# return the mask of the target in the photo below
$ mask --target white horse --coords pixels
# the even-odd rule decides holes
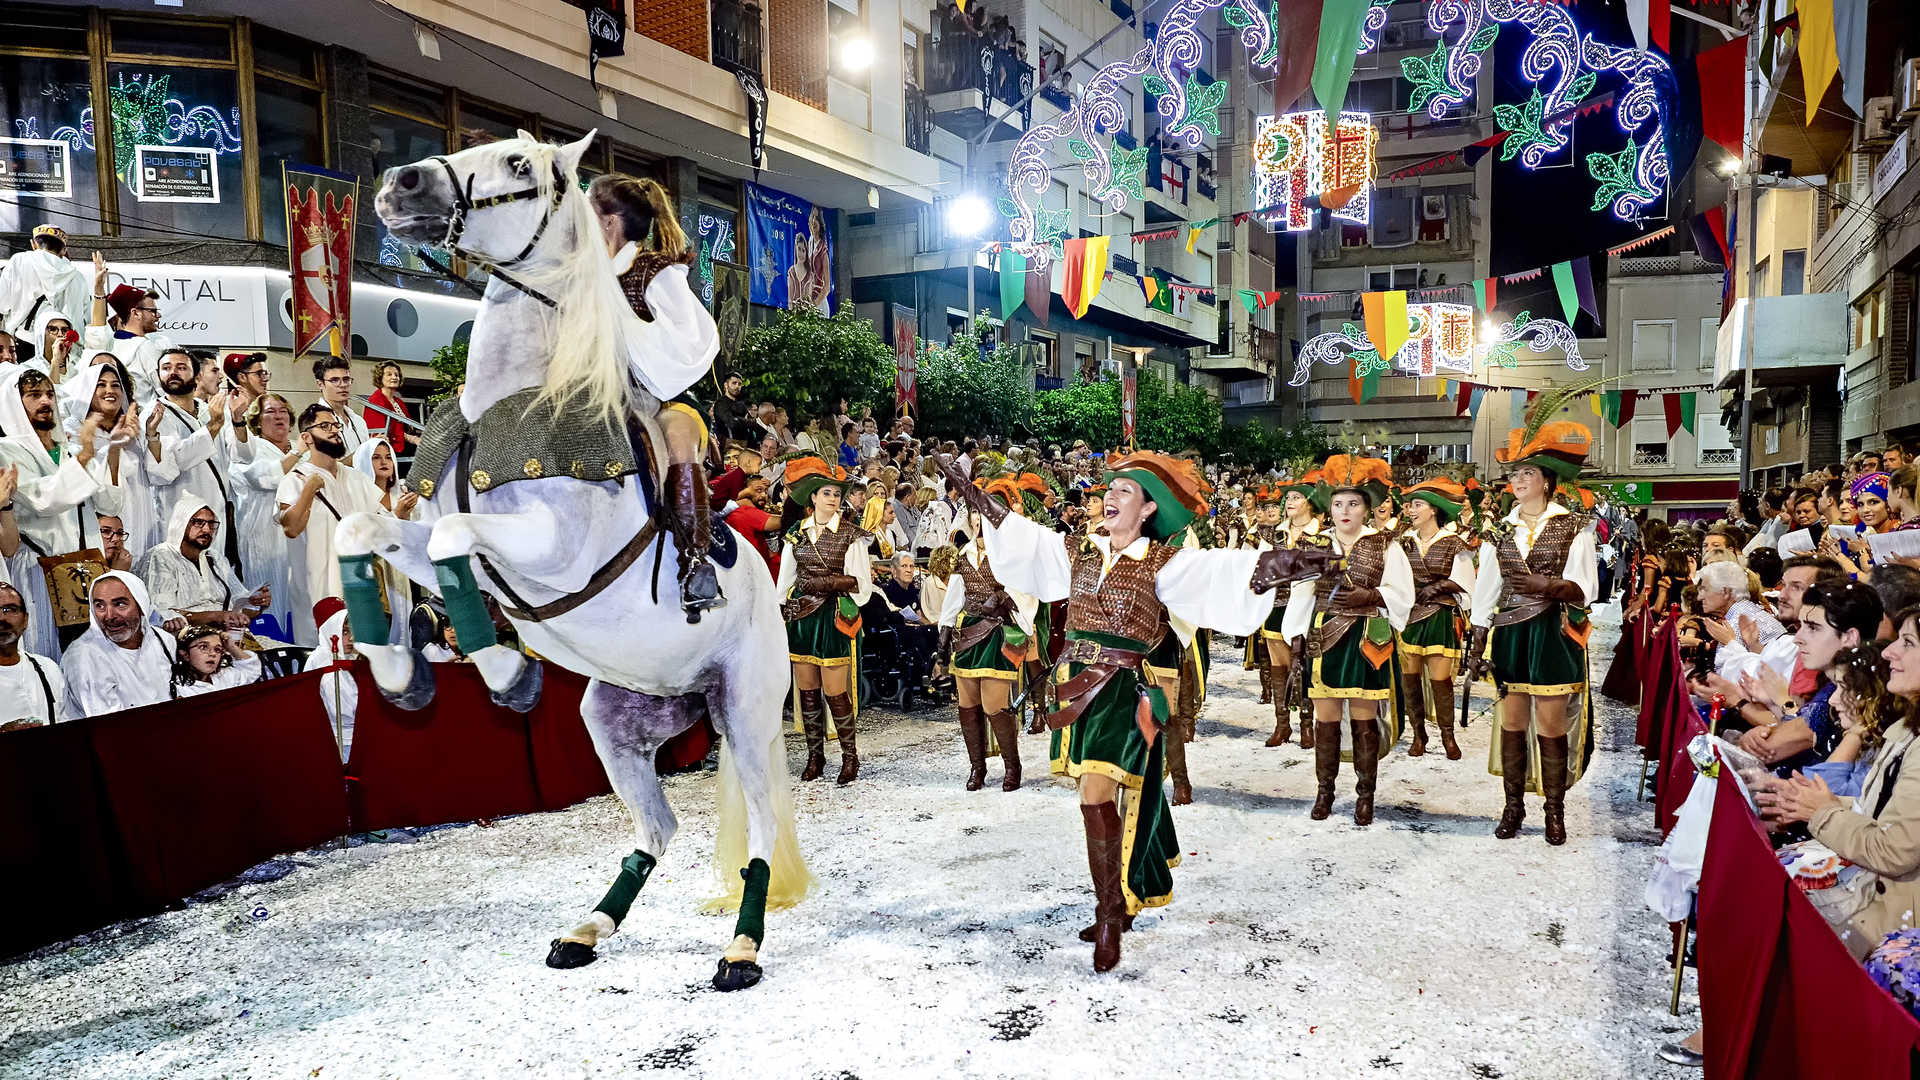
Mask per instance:
[[[465,387],[455,408],[443,405],[423,434],[411,483],[423,495],[421,522],[356,513],[335,532],[357,642],[383,692],[402,707],[421,708],[433,697],[432,668],[405,643],[387,643],[370,569],[376,556],[445,599],[456,630],[497,701],[524,711],[538,698],[541,668],[522,652],[497,644],[479,590],[494,595],[528,649],[591,678],[581,712],[613,787],[634,817],[637,841],[606,896],[586,920],[553,942],[546,963],[567,968],[591,962],[597,942],[614,932],[678,827],[654,769],[657,748],[708,714],[721,735],[720,825],[715,864],[724,890],[713,910],[739,909],[735,932],[712,982],[724,991],[757,983],[765,910],[798,902],[813,883],[797,848],[781,723],[789,667],[772,579],[743,544],[731,567],[716,566],[728,603],[689,625],[670,569],[665,599],[658,592],[659,565],[675,566],[671,529],[653,518],[662,493],[641,491],[634,464],[645,451],[628,434],[651,429],[658,402],[628,377],[627,348],[675,348],[629,314],[576,175],[576,164],[594,135],[564,147],[522,136],[389,170],[376,199],[377,213],[396,237],[453,251],[493,272],[470,337]]]

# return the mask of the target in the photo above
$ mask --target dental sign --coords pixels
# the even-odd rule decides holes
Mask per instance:
[[[268,270],[257,267],[148,264],[114,264],[110,271],[108,289],[123,283],[159,294],[154,302],[160,311],[159,331],[177,345],[205,347],[262,348],[269,347],[267,280]]]

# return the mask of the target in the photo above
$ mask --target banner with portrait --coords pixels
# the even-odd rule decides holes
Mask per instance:
[[[916,383],[919,328],[918,310],[907,305],[893,304],[892,309],[892,330],[896,359],[896,414],[909,414],[918,412]]]
[[[744,266],[716,260],[710,265],[713,276],[713,295],[711,311],[717,327],[719,339],[718,364],[723,372],[733,372],[733,360],[742,344],[748,325],[748,269]]]
[[[747,181],[744,186],[752,302],[781,309],[808,308],[830,315],[834,307],[832,227],[836,211],[817,206],[806,199]]]

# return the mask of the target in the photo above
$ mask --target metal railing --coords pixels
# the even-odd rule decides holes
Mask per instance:
[[[904,87],[904,139],[908,148],[923,154],[930,154],[933,117],[926,92],[920,88],[909,84]]]
[[[762,40],[762,9],[756,4],[739,0],[711,0],[710,11],[711,63],[726,70],[744,70],[764,74]]]
[[[1031,107],[1029,98],[1035,86],[1035,67],[1018,57],[1008,36],[979,32],[950,8],[930,15],[938,30],[927,56],[926,92],[936,94],[959,90],[976,90],[1005,105],[1021,107],[1022,125],[1030,121]]]

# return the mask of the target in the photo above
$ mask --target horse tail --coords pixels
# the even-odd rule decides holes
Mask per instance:
[[[776,730],[771,747],[765,747],[768,796],[775,824],[775,843],[771,854],[767,906],[770,911],[795,906],[809,894],[816,882],[802,855],[798,841],[794,806],[782,735]],[[732,738],[722,738],[719,757],[718,808],[714,864],[720,894],[702,906],[709,913],[736,912],[742,902],[744,884],[740,871],[748,862],[748,819],[745,794],[735,763]]]

